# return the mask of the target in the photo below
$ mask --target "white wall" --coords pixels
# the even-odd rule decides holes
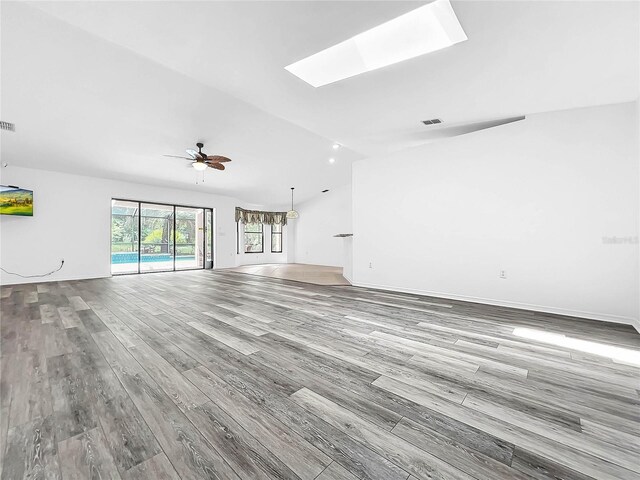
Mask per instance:
[[[34,217],[0,216],[0,262],[6,270],[27,274],[37,274],[52,270],[58,266],[60,259],[65,258],[63,270],[43,280],[77,279],[110,276],[110,221],[111,197],[143,201],[171,203],[215,208],[216,228],[214,240],[215,267],[220,268],[236,266],[236,225],[234,217],[236,206],[246,207],[239,200],[229,197],[197,192],[197,185],[191,190],[175,189],[9,166],[2,169],[0,183],[20,186],[34,191]],[[1,284],[24,283],[41,279],[24,279],[1,272]]]
[[[351,185],[346,185],[331,190],[315,198],[295,206],[301,216],[291,222],[295,224],[295,263],[334,266],[343,266],[344,260],[344,239],[332,237],[341,233],[352,233],[352,208]]]
[[[286,251],[287,255],[286,262],[289,263],[295,263],[297,237],[296,236],[296,220],[289,220],[286,228],[287,232],[287,246]]]
[[[627,323],[637,322],[639,311],[639,249],[637,241],[639,226],[639,160],[637,103],[622,104],[533,115],[523,121],[443,141],[388,156],[356,162],[353,169],[354,277],[355,284],[534,309]],[[602,237],[630,238],[622,243],[606,243]],[[499,278],[499,271],[506,270],[506,279]]]

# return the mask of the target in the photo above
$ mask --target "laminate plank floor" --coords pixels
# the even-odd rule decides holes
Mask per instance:
[[[286,479],[297,480],[594,479],[640,479],[640,336],[632,327],[541,313],[346,286],[315,285],[228,271],[195,271],[9,286],[1,288],[0,479]]]

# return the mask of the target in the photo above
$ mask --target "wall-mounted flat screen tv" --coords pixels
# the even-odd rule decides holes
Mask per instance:
[[[24,189],[17,187],[0,185],[0,214],[7,215],[29,216],[33,216],[33,191]]]

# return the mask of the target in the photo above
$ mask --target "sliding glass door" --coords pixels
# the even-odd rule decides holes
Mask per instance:
[[[111,248],[111,274],[145,273],[206,268],[213,268],[213,209],[190,207],[114,199],[112,203]]]
[[[203,266],[204,258],[204,209],[199,208],[181,207],[176,207],[176,234],[175,238],[176,244],[176,269],[186,269],[199,268]]]
[[[112,209],[111,216],[112,220],[111,231],[111,270],[112,274],[138,273],[139,247],[139,203],[119,200],[112,200]]]
[[[145,203],[141,203],[140,210],[140,236],[141,240],[140,247],[140,272],[165,271],[170,271],[174,270],[174,206]]]
[[[205,268],[213,268],[213,239],[214,235],[213,228],[213,210],[209,209],[205,209]]]

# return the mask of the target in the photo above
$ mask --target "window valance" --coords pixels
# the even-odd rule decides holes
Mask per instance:
[[[260,223],[270,225],[279,224],[283,226],[287,224],[286,212],[271,212],[251,210],[246,210],[236,206],[235,215],[235,222],[242,222],[243,224]]]

